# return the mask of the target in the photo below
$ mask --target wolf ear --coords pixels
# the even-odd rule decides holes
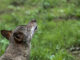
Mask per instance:
[[[10,37],[12,33],[12,31],[5,30],[1,30],[1,34],[9,40]]]

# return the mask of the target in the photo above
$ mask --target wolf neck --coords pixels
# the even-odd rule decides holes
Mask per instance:
[[[30,52],[30,44],[27,46],[20,44],[10,44],[7,49],[6,52],[8,54],[12,55],[13,57],[20,56],[24,57],[25,58],[29,56]]]

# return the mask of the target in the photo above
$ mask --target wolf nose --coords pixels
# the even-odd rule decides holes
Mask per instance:
[[[32,22],[36,22],[36,19],[32,19],[31,23]]]

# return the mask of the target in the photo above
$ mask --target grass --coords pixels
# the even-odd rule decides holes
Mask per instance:
[[[15,29],[17,27],[15,26],[27,24],[30,20],[35,18],[37,21],[38,25],[38,29],[36,33],[33,38],[31,43],[32,43],[31,53],[30,58],[31,56],[31,60],[76,60],[76,56],[75,58],[71,53],[69,53],[67,49],[75,45],[80,45],[80,23],[79,18],[80,16],[79,11],[80,13],[80,8],[79,8],[80,6],[77,6],[76,2],[74,1],[71,3],[70,1],[68,4],[67,0],[61,0],[59,4],[59,0],[54,1],[52,0],[49,1],[49,0],[44,1],[44,0],[39,1],[35,0],[34,1],[30,0],[29,0],[25,3],[24,4],[24,5],[15,6],[10,4],[11,2],[15,2],[14,1],[8,0],[2,0],[4,1],[0,1],[1,5],[0,3],[1,8],[0,11],[4,11],[2,10],[6,11],[1,14],[0,15],[0,30],[4,29],[9,30]],[[6,40],[0,33],[0,57],[5,51],[5,50],[9,43],[8,40]],[[15,0],[21,4],[21,1]],[[9,10],[11,9],[12,11],[10,12]],[[73,3],[74,2],[76,3]],[[72,19],[73,18],[75,19]]]
[[[42,60],[40,59],[47,60],[64,60],[62,59],[68,60],[66,59],[71,60],[73,60],[74,57],[67,51],[67,47],[68,48],[74,45],[75,44],[80,44],[79,39],[80,39],[79,34],[80,24],[79,23],[80,21],[70,21],[72,20],[68,21],[62,21],[55,23],[57,22],[52,21],[48,22],[50,21],[46,21],[45,23],[42,21],[37,20],[38,22],[38,30],[33,39],[32,38],[32,43],[31,56],[31,60],[37,60],[35,59]],[[2,55],[5,50],[6,46],[8,43],[8,41],[4,38],[2,36],[0,43],[2,44],[1,48],[2,47],[1,51],[2,51],[1,53]],[[5,27],[7,25],[7,27],[12,27],[10,23],[8,24],[9,25],[5,24],[7,22],[3,22],[4,26]],[[14,27],[12,28],[10,29],[12,29],[16,28]],[[3,29],[7,29],[7,28],[3,28]],[[24,21],[23,24],[25,23]]]

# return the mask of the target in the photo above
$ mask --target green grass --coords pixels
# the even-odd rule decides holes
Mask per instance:
[[[38,30],[36,34],[34,36],[32,40],[31,56],[31,60],[37,60],[35,59],[42,60],[40,59],[47,60],[64,60],[62,59],[68,60],[66,59],[71,60],[73,60],[73,56],[67,51],[67,47],[68,48],[74,45],[75,44],[80,44],[79,40],[80,42],[80,38],[79,35],[80,37],[79,31],[80,27],[80,23],[79,23],[80,21],[62,21],[55,23],[57,22],[51,21],[44,21],[40,20],[42,21],[37,20],[38,22]],[[2,37],[0,43],[2,44],[1,46],[2,48],[0,49],[1,51],[1,55],[5,50],[6,46],[8,43],[7,39],[6,41],[5,38]],[[10,29],[14,29],[15,28],[14,24],[13,27],[12,27],[12,22],[10,25],[10,23],[8,24],[7,22],[3,22],[2,21],[3,25],[2,24],[3,28],[0,29],[8,29],[6,28],[5,28],[6,24],[8,28],[11,27]],[[24,24],[28,22],[26,22],[21,23]],[[16,24],[16,21],[15,22]]]
[[[10,0],[1,0],[0,3],[0,11],[5,11],[4,13],[0,14],[0,30],[4,29],[9,30],[15,29],[17,27],[15,26],[27,24],[30,20],[35,18],[37,21],[38,25],[38,29],[32,40],[32,45],[30,57],[32,57],[29,59],[34,60],[74,60],[77,58],[70,54],[67,49],[75,45],[80,45],[80,23],[79,19],[80,15],[79,12],[80,14],[80,6],[78,4],[79,0],[77,0],[75,3],[75,0],[71,0],[71,2],[67,2],[67,0],[60,0],[62,1],[56,0],[57,1],[51,0],[39,0],[41,1],[36,0],[32,1],[34,0],[28,0],[24,2],[23,1],[24,5],[15,6],[11,5],[11,2],[13,2],[13,0],[12,1]],[[5,51],[5,50],[9,43],[8,40],[6,40],[0,33],[0,57]],[[17,2],[20,4],[21,4],[22,0],[18,1],[20,0],[14,0]],[[12,12],[9,11],[11,8]],[[71,18],[68,18],[69,17]]]

